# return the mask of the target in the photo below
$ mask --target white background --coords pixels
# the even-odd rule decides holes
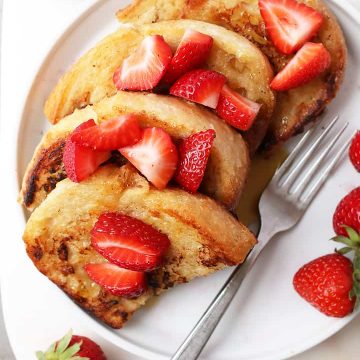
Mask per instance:
[[[5,25],[4,38],[7,42],[11,36],[11,32],[6,31],[8,20],[15,21],[19,21],[25,29],[27,24],[29,27],[29,31],[24,31],[23,41],[32,43],[35,52],[24,54],[20,43],[18,47],[19,51],[18,55],[24,57],[24,66],[26,66],[26,62],[35,63],[41,59],[47,54],[41,52],[41,32],[31,28],[31,23],[35,21],[43,21],[43,31],[52,32],[54,39],[61,34],[63,29],[59,22],[51,22],[54,18],[68,13],[72,9],[77,7],[81,8],[83,0],[32,0],[29,7],[30,0],[5,0]],[[360,319],[359,317],[342,331],[315,348],[295,358],[297,360],[346,360],[359,359],[360,353],[360,342],[357,340],[360,333]],[[10,360],[14,359],[8,346],[3,325],[1,315],[0,318],[0,360]],[[136,359],[132,356],[121,352],[112,345],[100,340],[101,344],[105,350],[110,360],[115,359],[126,359],[124,360]],[[360,9],[360,0],[349,0],[359,7]],[[71,16],[67,16],[63,22],[71,21]],[[6,83],[2,90],[6,89]],[[54,336],[58,336],[62,334],[54,334]]]

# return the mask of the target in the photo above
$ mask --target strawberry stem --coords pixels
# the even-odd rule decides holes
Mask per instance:
[[[353,287],[349,295],[351,298],[356,297],[355,307],[360,306],[360,234],[352,228],[344,225],[344,227],[349,237],[343,236],[336,236],[332,238],[333,241],[347,245],[340,249],[336,249],[336,252],[344,255],[354,251],[353,268]]]

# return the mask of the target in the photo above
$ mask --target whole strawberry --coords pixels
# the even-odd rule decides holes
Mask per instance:
[[[294,288],[299,294],[303,298],[320,311],[326,315],[334,317],[344,317],[353,311],[355,303],[355,297],[352,291],[353,287],[353,269],[352,262],[344,256],[338,253],[334,253],[320,257],[301,267],[295,275],[293,281]]]
[[[337,235],[341,235],[346,236],[347,234],[344,225],[352,228],[358,232],[360,232],[360,186],[352,191],[341,200],[337,207],[333,216],[333,224],[334,230]]]
[[[360,171],[360,131],[357,131],[357,132],[354,137],[350,146],[349,152],[349,156],[352,163],[355,168],[359,173]]]
[[[48,350],[44,353],[39,350],[36,354],[38,360],[107,360],[101,348],[95,342],[84,336],[72,335],[72,331],[69,331],[62,339],[52,344]]]

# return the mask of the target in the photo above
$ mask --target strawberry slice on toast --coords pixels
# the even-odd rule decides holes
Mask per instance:
[[[215,71],[201,69],[194,70],[187,73],[177,80],[170,89],[170,94],[179,97],[195,102],[214,109],[216,108],[219,100],[221,90],[226,82],[225,76]]]
[[[221,91],[219,101],[216,110],[217,114],[228,123],[232,126],[240,130],[246,131],[250,129],[253,124],[256,117],[260,109],[261,105],[246,98],[242,96],[238,93],[232,90],[226,85],[225,85]]]
[[[131,298],[137,297],[147,290],[145,273],[143,272],[133,271],[121,268],[113,264],[107,263],[91,263],[84,266],[84,269],[90,278],[90,279],[115,296],[121,296]]]
[[[142,135],[142,130],[135,115],[127,114],[102,122],[101,124],[77,131],[71,135],[71,140],[78,145],[96,150],[107,151],[115,150],[121,147],[132,145],[139,141]]]
[[[146,128],[143,132],[143,136],[141,140],[134,145],[119,149],[120,153],[132,163],[153,185],[159,189],[164,189],[174,174],[176,170],[178,160],[178,156],[176,147],[172,141],[170,135],[160,128],[153,127],[155,128]]]
[[[305,44],[283,69],[275,76],[270,85],[273,90],[280,91],[286,91],[308,83],[329,68],[331,61],[331,57],[327,49],[320,43],[309,43],[311,42]]]
[[[112,263],[124,268],[135,271],[148,271],[153,270],[161,265],[164,256],[170,245],[168,237],[144,222],[126,215],[119,213],[112,213],[108,212],[101,215],[95,224],[91,232],[91,238],[92,246],[103,256]]]
[[[169,46],[165,41],[163,37],[159,35],[155,35],[145,37],[141,44],[134,53],[124,60],[122,64],[115,72],[113,76],[113,82],[118,90],[140,90],[140,91],[153,89],[160,81],[167,69],[172,57],[172,52]]]
[[[163,79],[164,83],[171,84],[187,72],[203,66],[209,56],[213,43],[213,38],[210,36],[191,29],[187,29],[184,34],[178,47],[171,61],[167,71]]]
[[[75,182],[80,182],[96,171],[96,170],[101,164],[109,159],[111,155],[109,151],[97,151],[78,145],[72,141],[71,137],[67,139],[63,155],[63,161],[66,173],[69,179]],[[91,119],[78,126],[73,132],[73,134],[96,127],[95,121]]]
[[[298,50],[303,45],[314,37],[319,30],[323,22],[323,15],[312,8],[306,5],[293,0],[259,0],[259,6],[261,15],[265,23],[266,29],[273,43],[278,50],[285,54],[291,54]]]
[[[183,140],[179,149],[179,166],[175,178],[176,182],[189,192],[194,193],[198,190],[203,178],[213,142],[215,138],[216,134],[213,128],[205,131],[194,134]]]

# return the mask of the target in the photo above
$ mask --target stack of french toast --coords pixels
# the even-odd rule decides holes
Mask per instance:
[[[113,328],[121,328],[134,312],[154,296],[173,286],[243,262],[256,243],[256,238],[234,215],[246,183],[251,160],[256,152],[286,141],[316,119],[336,94],[343,78],[346,60],[346,47],[341,30],[334,16],[321,0],[135,0],[132,4],[118,12],[119,28],[82,56],[59,80],[45,103],[44,112],[53,126],[42,138],[25,173],[20,196],[21,203],[31,212],[23,237],[28,255],[38,269],[82,307]]]

